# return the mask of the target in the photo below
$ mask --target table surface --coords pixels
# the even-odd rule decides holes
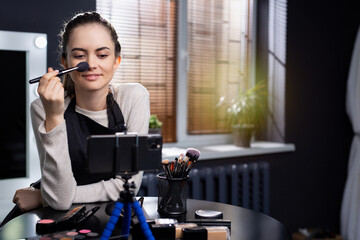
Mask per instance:
[[[267,215],[243,208],[227,204],[200,200],[187,199],[187,215],[179,216],[180,220],[185,219],[195,219],[195,210],[214,210],[223,212],[223,219],[231,220],[231,239],[254,240],[291,240],[291,236],[283,224]],[[57,220],[64,215],[67,211],[56,211],[48,207],[29,212],[15,218],[6,224],[0,231],[0,239],[8,240],[15,239],[40,239],[40,235],[36,234],[36,221],[47,218]],[[86,204],[87,211],[98,204],[101,208],[81,227],[97,232],[101,235],[102,231],[110,217],[105,213],[106,203],[95,203],[93,204]],[[146,219],[153,219],[162,217],[157,212],[158,199],[155,197],[145,197],[143,204],[143,208]],[[117,228],[112,234],[119,234],[121,230]]]

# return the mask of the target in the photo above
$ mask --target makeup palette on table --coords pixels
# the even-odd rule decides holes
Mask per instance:
[[[72,229],[72,230],[50,233],[39,236],[27,238],[24,239],[29,240],[65,240],[84,239],[99,239],[101,234],[94,232],[89,229],[83,229],[75,230],[77,229]]]
[[[75,207],[69,211],[63,216],[56,221],[53,219],[41,219],[37,221],[36,226],[36,231],[40,236],[33,237],[25,239],[36,239],[45,240],[58,239],[62,240],[79,239],[85,239],[96,238],[100,236],[99,233],[95,232],[90,229],[84,228],[86,222],[96,211],[100,209],[100,206],[96,206],[91,209],[87,212],[85,205],[81,205]]]

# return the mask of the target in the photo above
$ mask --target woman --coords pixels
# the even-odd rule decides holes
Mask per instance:
[[[58,71],[49,68],[47,73],[41,78],[38,88],[40,98],[31,103],[31,117],[40,159],[42,176],[41,181],[41,190],[29,188],[18,190],[15,195],[13,201],[24,211],[44,205],[59,210],[68,210],[73,203],[78,203],[117,200],[120,192],[123,188],[123,182],[119,176],[104,175],[98,176],[88,176],[85,170],[86,144],[86,136],[98,134],[110,134],[123,131],[126,123],[127,130],[141,134],[147,134],[150,114],[148,92],[141,84],[109,84],[121,60],[120,53],[121,48],[117,38],[117,34],[113,27],[96,12],[87,12],[76,16],[66,24],[61,34],[62,42],[60,46],[61,52],[61,62],[65,68],[73,67],[82,62],[88,62],[89,70],[82,72],[72,71],[64,80],[63,84],[57,75]],[[135,181],[138,190],[141,184],[142,172],[133,176],[130,182]]]

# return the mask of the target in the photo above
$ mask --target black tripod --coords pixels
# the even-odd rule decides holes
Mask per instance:
[[[114,209],[110,218],[101,236],[101,240],[108,240],[112,233],[117,223],[122,209],[124,208],[124,218],[123,218],[121,234],[123,236],[129,236],[131,219],[131,207],[132,207],[139,220],[142,231],[146,239],[151,240],[155,240],[149,227],[148,223],[147,223],[140,205],[138,201],[134,197],[134,192],[129,189],[134,188],[136,184],[132,183],[131,184],[127,181],[132,177],[128,173],[121,176],[125,180],[124,185],[124,190],[120,192],[120,196],[119,200],[115,204]]]

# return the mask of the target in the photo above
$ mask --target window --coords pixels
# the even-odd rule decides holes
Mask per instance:
[[[237,93],[239,87],[251,84],[253,75],[250,67],[252,59],[252,38],[253,0],[184,0],[180,1],[170,0],[129,0],[125,1],[105,0],[97,0],[97,11],[110,21],[117,30],[122,48],[122,61],[113,81],[124,82],[140,82],[150,91],[151,113],[157,115],[163,123],[163,132],[164,142],[185,142],[189,143],[189,139],[195,142],[203,136],[207,142],[222,140],[228,136],[218,133],[226,133],[225,124],[225,113],[216,109],[216,104],[222,96],[230,97]]]
[[[175,1],[152,0],[141,1],[139,0],[128,0],[124,1],[108,0],[97,0],[97,11],[111,22],[117,31],[122,49],[121,55],[122,61],[115,76],[114,81],[119,82],[138,82],[144,85],[148,90],[150,94],[150,104],[151,114],[156,114],[163,123],[162,133],[164,142],[172,142],[176,140],[175,122],[176,90],[175,86],[176,80],[176,19],[177,13]]]
[[[187,29],[188,33],[188,50],[190,65],[188,73],[188,115],[187,128],[189,134],[225,133],[226,127],[225,111],[221,111],[215,107],[221,96],[225,96],[230,99],[237,94],[240,87],[246,87],[249,83],[250,78],[249,69],[251,41],[251,30],[250,19],[252,19],[252,1],[244,0],[188,0],[187,15],[188,13],[188,25]]]

